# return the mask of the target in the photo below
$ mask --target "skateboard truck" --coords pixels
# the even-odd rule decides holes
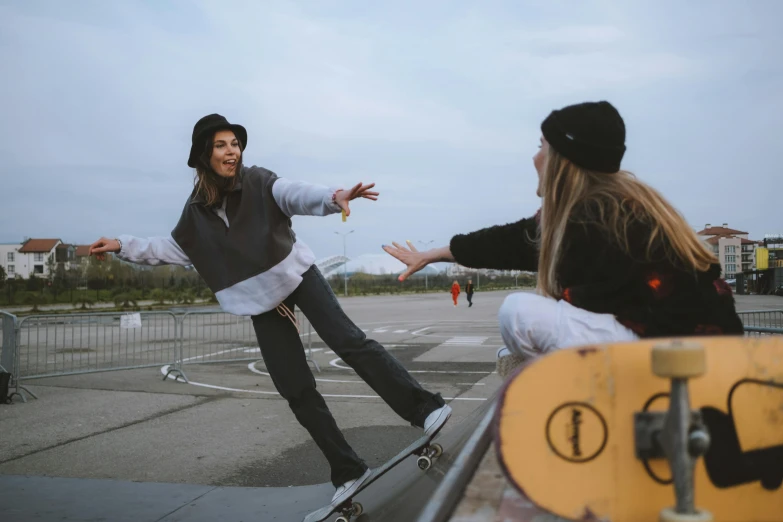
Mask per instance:
[[[432,460],[441,456],[443,452],[442,445],[435,443],[422,448],[419,452],[414,453],[418,456],[417,465],[422,471],[426,471],[432,466]]]
[[[351,501],[353,499],[349,499],[345,504],[343,508],[340,510],[341,514],[334,522],[350,522],[353,518],[358,517],[363,513],[363,507],[360,503]]]
[[[652,369],[654,374],[660,377],[671,379],[669,406],[666,412],[636,412],[634,417],[636,456],[641,460],[666,458],[669,462],[677,502],[673,508],[666,508],[661,511],[659,517],[660,522],[710,522],[714,519],[709,512],[697,509],[694,503],[694,469],[696,460],[709,450],[710,437],[699,411],[691,411],[687,379],[702,376],[706,370],[706,360],[704,348],[701,344],[676,342],[655,346],[652,351]]]

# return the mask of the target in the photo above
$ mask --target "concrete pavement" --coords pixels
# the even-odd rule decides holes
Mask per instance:
[[[321,484],[329,480],[327,464],[264,373],[263,361],[249,353],[250,361],[209,364],[191,364],[184,366],[192,384],[162,380],[161,367],[39,379],[24,382],[41,398],[0,408],[0,475],[112,479],[217,487],[222,486],[280,487]],[[448,294],[428,294],[340,299],[347,313],[363,330],[386,346],[425,386],[446,396],[456,411],[443,433],[453,430],[497,389],[501,381],[494,372],[494,352],[502,344],[497,329],[496,312],[508,292],[476,292],[472,309],[462,299],[455,309]],[[315,373],[318,384],[346,437],[368,464],[375,467],[393,456],[420,433],[396,416],[330,349],[314,338],[314,357],[323,371]],[[736,296],[739,309],[783,309],[783,298],[771,296]]]
[[[214,485],[285,486],[322,483],[329,480],[326,462],[275,391],[259,358],[250,370],[252,362],[186,365],[189,378],[202,386],[164,381],[159,368],[118,371],[24,381],[41,399],[0,407],[0,425],[9,426],[0,440],[0,474],[11,474],[114,479]],[[450,429],[496,389],[500,381],[494,373],[494,352],[500,344],[494,314],[507,292],[477,293],[472,308],[452,306],[449,295],[386,296],[342,299],[348,315],[403,362],[425,386],[449,398],[455,409]],[[341,361],[316,339],[315,357],[321,367],[318,384],[346,437],[370,466],[387,461],[420,432],[395,415],[353,371],[342,368]],[[454,358],[447,353],[433,361],[425,357],[430,350],[447,345],[453,341]]]

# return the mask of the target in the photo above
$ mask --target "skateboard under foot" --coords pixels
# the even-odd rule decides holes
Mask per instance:
[[[357,490],[353,495],[356,496],[375,481],[411,455],[417,455],[417,467],[424,472],[430,469],[434,461],[444,453],[441,444],[431,442],[438,432],[429,435],[425,435],[416,440],[390,460],[378,468],[374,469],[369,477]],[[364,513],[364,509],[360,502],[354,502],[352,497],[337,505],[330,504],[311,513],[305,517],[303,522],[321,522],[339,511],[340,515],[335,522],[351,522]]]
[[[432,461],[440,456],[443,452],[441,445],[436,443],[424,447],[407,455],[402,456],[398,462],[390,461],[392,463],[387,470],[383,470],[383,466],[374,472],[367,481],[357,490],[356,495],[371,483],[409,455],[418,455],[417,465],[421,471],[427,471],[432,465]],[[327,517],[338,511],[342,514],[334,522],[351,522],[364,513],[362,503],[356,502],[351,498],[339,505],[330,513],[325,516]],[[313,522],[320,522],[326,518],[313,519]]]

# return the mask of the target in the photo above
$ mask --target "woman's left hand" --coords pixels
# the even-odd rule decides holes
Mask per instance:
[[[365,186],[361,182],[350,189],[346,190],[341,190],[337,192],[334,199],[336,204],[344,211],[346,216],[350,215],[349,201],[358,198],[363,198],[373,200],[377,200],[378,192],[369,191],[375,186],[375,182]]]

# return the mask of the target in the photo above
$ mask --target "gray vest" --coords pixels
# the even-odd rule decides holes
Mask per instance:
[[[180,220],[172,232],[172,237],[189,258],[198,272],[212,291],[217,292],[271,269],[289,255],[295,241],[295,235],[291,227],[291,221],[281,210],[274,199],[271,189],[278,176],[265,168],[242,166],[235,188],[227,194],[226,212],[230,227],[226,225],[194,190],[184,207]]]

